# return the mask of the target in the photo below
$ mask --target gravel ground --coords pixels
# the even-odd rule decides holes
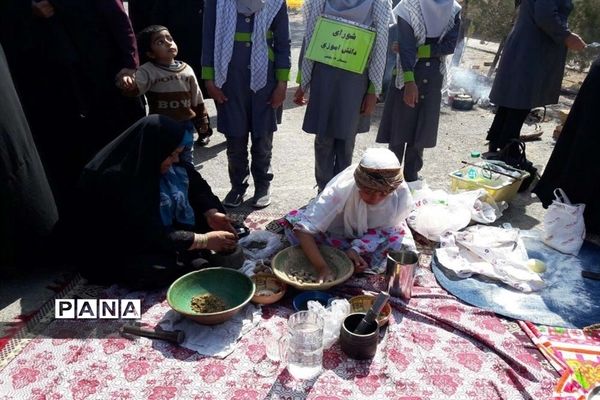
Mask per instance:
[[[303,205],[315,195],[313,135],[306,134],[301,129],[305,108],[297,106],[291,102],[297,83],[290,82],[284,110],[283,122],[275,134],[273,156],[273,168],[275,176],[273,184],[273,203],[266,211],[279,212]],[[457,111],[443,105],[441,115],[437,147],[425,151],[422,175],[431,188],[450,190],[450,179],[448,174],[461,166],[460,160],[467,160],[472,150],[484,152],[487,148],[485,136],[494,116],[491,110],[477,107],[470,111]],[[209,147],[196,149],[196,157],[201,173],[211,184],[215,193],[222,198],[229,190],[224,135],[215,133]],[[522,193],[514,199],[498,223],[510,222],[514,226],[524,229],[538,228],[545,212],[539,201],[528,193]],[[540,124],[544,132],[541,140],[527,143],[527,157],[542,170],[553,149],[552,131],[558,122],[554,119]],[[366,148],[383,146],[374,142],[384,104],[378,104],[369,132],[357,136],[354,158],[357,162]],[[292,33],[293,59],[294,68],[291,76],[296,77],[296,67],[302,36],[302,29],[299,14],[292,14],[290,20]],[[483,58],[489,55],[485,52],[474,48],[467,47],[468,61],[473,64],[474,53],[480,52]],[[561,99],[561,104],[552,108],[568,108],[570,99]],[[523,133],[533,132],[534,127],[525,125]],[[213,103],[209,101],[209,113],[215,114]],[[248,199],[252,197],[253,189],[251,185],[247,194]]]

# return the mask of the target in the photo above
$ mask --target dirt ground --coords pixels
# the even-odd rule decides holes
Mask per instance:
[[[290,18],[292,37],[292,80],[288,85],[288,96],[284,105],[283,122],[274,136],[273,167],[275,175],[273,186],[273,202],[269,209],[276,213],[306,204],[315,194],[313,135],[306,134],[301,129],[305,108],[292,104],[291,99],[297,86],[295,80],[299,50],[303,36],[300,13],[292,12]],[[425,164],[421,173],[431,188],[450,190],[449,173],[459,168],[462,160],[467,160],[472,150],[484,152],[487,148],[485,137],[494,116],[491,108],[476,106],[470,111],[457,111],[443,103],[441,113],[437,147],[425,150]],[[207,178],[219,196],[224,196],[229,189],[226,171],[227,165],[224,136],[216,132],[208,147],[197,149],[196,157],[201,173]],[[527,155],[541,172],[554,147],[552,132],[559,121],[554,110],[570,108],[573,98],[569,96],[562,96],[559,105],[549,107],[545,121],[536,126],[525,125],[522,133],[532,133],[536,128],[544,131],[541,140],[527,143]],[[544,212],[538,199],[527,192],[519,195],[513,200],[498,223],[508,222],[522,229],[540,228]],[[479,41],[469,40],[464,54],[461,68],[483,76],[488,70],[484,63],[493,59],[493,44],[481,45]],[[366,148],[385,146],[374,142],[384,104],[378,104],[369,132],[357,136],[354,158],[357,162]],[[215,115],[214,107],[209,100],[210,114]],[[253,190],[250,186],[248,198],[252,196]],[[479,70],[473,69],[478,64]]]

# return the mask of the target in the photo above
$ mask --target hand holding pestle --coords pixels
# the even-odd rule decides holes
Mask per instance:
[[[356,328],[353,333],[356,334],[365,334],[367,329],[375,320],[389,299],[390,296],[388,292],[383,291],[379,293],[372,306],[368,311]]]

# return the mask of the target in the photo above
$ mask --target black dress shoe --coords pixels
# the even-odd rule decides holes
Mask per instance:
[[[499,145],[495,143],[490,141],[488,145],[488,152],[491,153],[496,152],[500,150],[500,146]]]

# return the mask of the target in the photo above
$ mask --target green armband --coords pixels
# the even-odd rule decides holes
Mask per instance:
[[[405,82],[413,82],[415,81],[414,72],[412,71],[405,71],[403,74],[404,83]]]
[[[417,52],[417,57],[420,58],[430,58],[431,56],[431,45],[427,44],[429,45],[422,45],[418,47]]]
[[[369,94],[374,94],[376,93],[374,84],[371,82],[369,82],[369,84],[367,92]]]
[[[215,72],[213,67],[202,67],[201,72],[201,79],[208,80],[214,80],[215,76]]]
[[[296,82],[297,84],[301,84],[302,73],[301,72],[301,68],[299,68],[298,71],[296,78]]]
[[[280,69],[275,69],[275,76],[277,81],[289,81],[290,73],[290,69],[288,68],[284,68]]]

